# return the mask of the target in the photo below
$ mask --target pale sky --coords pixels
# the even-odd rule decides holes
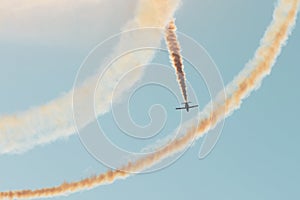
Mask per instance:
[[[67,197],[58,197],[53,199],[77,200],[82,199],[170,199],[253,200],[280,200],[288,198],[299,199],[300,137],[298,128],[300,107],[300,94],[297,89],[300,84],[299,74],[300,28],[298,22],[294,31],[278,60],[270,76],[264,80],[261,88],[246,99],[240,109],[227,119],[220,140],[210,155],[202,161],[198,159],[199,148],[202,140],[196,142],[180,159],[170,166],[160,171],[144,175],[139,175],[88,191],[73,194]],[[41,105],[71,89],[78,69],[90,50],[97,44],[112,34],[117,33],[133,15],[136,0],[103,0],[73,1],[69,0],[40,2],[34,1],[0,0],[0,90],[2,94],[0,101],[0,115],[26,110],[34,106]],[[190,36],[203,46],[218,66],[226,85],[239,72],[253,55],[266,28],[272,18],[272,12],[277,1],[273,0],[258,1],[222,0],[217,1],[205,0],[183,0],[182,5],[175,14],[178,30]],[[65,181],[73,181],[92,175],[104,172],[108,169],[94,159],[81,144],[79,136],[75,135],[68,139],[63,139],[53,143],[38,147],[20,155],[0,155],[0,192],[12,189],[30,189],[57,185]],[[162,135],[166,136],[176,125],[174,106],[178,103],[163,89],[149,88],[137,95],[136,106],[132,113],[139,123],[144,124],[148,122],[147,110],[151,104],[162,103],[171,117]],[[107,123],[106,128],[112,131],[111,139],[115,139],[116,143],[132,139],[122,134],[112,122],[112,115],[109,114],[100,119]],[[205,87],[199,86],[187,64],[187,78],[196,89],[204,92],[197,94],[200,107],[208,103],[209,97]],[[169,61],[159,54],[155,61],[168,65]],[[136,148],[135,141],[126,145]]]

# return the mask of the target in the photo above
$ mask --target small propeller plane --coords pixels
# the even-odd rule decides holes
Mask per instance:
[[[190,109],[190,108],[194,108],[199,106],[197,105],[193,105],[191,106],[188,104],[192,102],[183,102],[185,103],[181,103],[185,105],[184,107],[180,107],[175,109],[178,110],[185,109],[188,113]]]

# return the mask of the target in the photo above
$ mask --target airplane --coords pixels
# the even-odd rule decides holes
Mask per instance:
[[[190,106],[190,105],[188,104],[192,102],[185,102],[181,104],[183,104],[186,106],[182,107],[176,108],[176,110],[186,109],[187,112],[189,112],[190,108],[194,108],[199,106],[197,105]]]

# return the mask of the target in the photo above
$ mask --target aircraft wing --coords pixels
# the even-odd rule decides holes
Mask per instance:
[[[184,107],[178,107],[180,108],[176,108],[176,110],[185,109],[187,108]]]
[[[199,106],[197,105],[192,105],[194,106],[189,106],[189,108],[194,108]]]

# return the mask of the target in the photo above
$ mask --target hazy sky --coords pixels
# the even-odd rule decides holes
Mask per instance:
[[[121,199],[181,199],[185,198],[222,199],[284,199],[287,195],[292,199],[300,198],[299,185],[300,174],[298,170],[300,165],[299,148],[300,137],[297,128],[300,95],[297,89],[299,82],[297,75],[299,71],[300,29],[296,26],[271,75],[263,83],[262,87],[248,98],[237,112],[226,120],[222,136],[213,152],[203,160],[198,160],[198,153],[201,141],[199,141],[176,162],[168,168],[151,174],[134,176],[124,181],[118,181],[112,185],[102,186],[92,190],[73,194],[68,197],[61,197],[56,199]],[[71,2],[66,0],[51,4],[47,1],[34,6],[30,0],[18,4],[14,1],[2,0],[0,11],[0,88],[2,95],[0,101],[0,114],[6,114],[27,109],[44,103],[71,89],[77,71],[83,60],[94,46],[119,30],[133,14],[136,1],[121,1],[95,0]],[[276,0],[257,1],[237,1],[183,0],[182,4],[175,16],[178,30],[192,37],[199,43],[203,45],[216,63],[222,75],[224,82],[228,83],[243,67],[246,62],[252,57],[261,37],[270,21]],[[40,147],[20,155],[6,155],[0,157],[0,190],[34,188],[57,185],[64,181],[76,180],[105,171],[105,167],[95,160],[84,148],[76,134],[70,138]],[[171,119],[169,128],[176,127],[177,120],[173,121],[173,111],[174,99],[160,89],[146,90],[137,95],[137,107],[142,108],[144,101],[148,105],[152,103],[164,103]],[[142,123],[147,122],[146,114],[134,109],[132,115]],[[200,105],[205,105],[209,98],[206,91],[198,95]],[[187,76],[193,86],[197,83],[187,66]],[[159,56],[154,61],[168,64],[167,60]],[[107,115],[102,118],[108,122],[111,117]],[[148,91],[157,91],[156,95]],[[195,88],[202,89],[199,85]],[[138,116],[144,116],[141,120]]]

